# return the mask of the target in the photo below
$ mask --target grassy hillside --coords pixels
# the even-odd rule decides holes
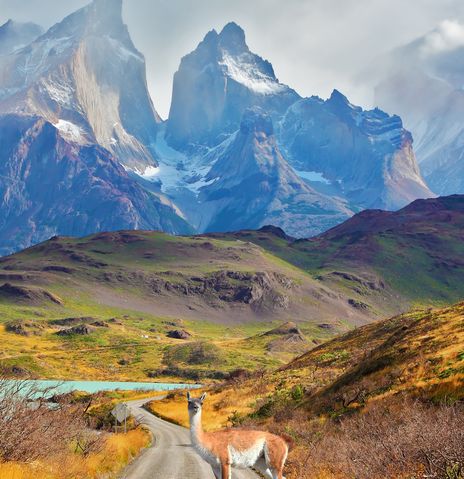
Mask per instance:
[[[436,401],[464,399],[464,302],[451,307],[437,310],[418,310],[365,326],[329,341],[300,356],[286,365],[274,371],[252,376],[248,380],[245,376],[239,377],[240,387],[212,389],[209,405],[213,410],[226,396],[231,403],[236,399],[237,412],[253,411],[264,420],[274,417],[278,410],[292,404],[292,395],[298,398],[294,405],[313,414],[343,415],[348,409],[359,407],[370,401],[381,400],[402,392]],[[222,416],[221,426],[226,426],[229,418],[226,411]],[[167,414],[161,401],[153,405]],[[184,407],[183,424],[187,424],[187,411]]]
[[[389,312],[394,314],[418,305],[442,306],[461,300],[464,296],[464,195],[416,201],[398,212],[374,210],[364,211],[342,224],[315,238],[295,241],[273,228],[257,231],[245,231],[230,235],[213,235],[219,238],[239,238],[259,245],[271,253],[296,266],[335,291],[344,293],[369,306],[372,312],[382,316]]]
[[[155,232],[118,232],[97,234],[84,238],[55,238],[17,254],[0,259],[0,339],[5,345],[0,354],[0,365],[9,368],[12,374],[31,373],[37,376],[60,378],[138,379],[183,377],[192,379],[220,377],[236,368],[256,369],[281,365],[303,352],[334,336],[370,322],[416,307],[442,306],[464,298],[464,197],[456,196],[415,202],[399,212],[366,211],[315,239],[295,241],[277,228],[266,227],[261,230],[193,237],[175,237]],[[301,334],[275,337],[263,334],[285,323],[295,323]],[[216,349],[213,355],[204,353],[206,342]]]
[[[9,368],[13,374],[30,373],[41,377],[146,379],[178,376],[181,368],[192,379],[212,369],[207,360],[192,359],[187,353],[192,344],[211,342],[219,351],[218,369],[224,372],[240,367],[250,369],[277,365],[301,351],[301,343],[293,350],[268,349],[265,342],[248,340],[289,320],[299,321],[309,347],[336,333],[370,320],[369,314],[352,307],[347,298],[333,293],[308,275],[250,243],[199,238],[174,237],[154,232],[121,232],[95,235],[84,239],[58,238],[0,260],[0,339],[5,345],[0,354],[0,364]],[[184,354],[185,361],[176,361],[173,348]],[[172,332],[187,333],[186,339],[171,338]]]
[[[403,433],[415,436],[418,447],[431,448],[430,454],[436,454],[433,443],[449,450],[454,447],[449,441],[460,441],[464,433],[458,424],[464,424],[464,411],[455,405],[464,400],[464,302],[448,308],[435,310],[418,310],[365,326],[329,341],[292,361],[286,366],[270,372],[238,377],[228,383],[209,389],[209,396],[205,404],[204,420],[206,429],[212,430],[231,425],[262,427],[291,435],[296,444],[290,456],[288,478],[397,477],[424,477],[418,473],[425,471],[414,451],[408,449],[413,464],[398,464],[399,471],[387,473],[388,465],[373,464],[365,456],[400,454],[408,448],[407,444],[399,445]],[[149,406],[155,413],[184,425],[189,424],[184,394],[170,394],[165,400],[153,403]],[[427,434],[423,427],[428,428],[435,436],[432,441],[421,443]],[[385,451],[374,451],[379,443],[385,445]],[[431,477],[461,478],[460,474],[453,475]],[[356,460],[365,462],[365,467],[356,466]],[[461,445],[454,449],[464,454]],[[313,468],[307,467],[311,459]],[[366,449],[366,441],[372,449]],[[409,471],[404,476],[400,471]],[[441,441],[448,441],[445,447]],[[343,467],[346,474],[339,471]]]

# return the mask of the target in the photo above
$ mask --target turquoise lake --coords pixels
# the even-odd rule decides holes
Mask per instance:
[[[133,382],[119,382],[97,381],[66,381],[44,380],[30,380],[25,382],[35,388],[42,389],[55,388],[54,393],[65,393],[73,391],[81,391],[89,393],[95,393],[103,391],[122,390],[165,391],[179,389],[194,389],[201,386],[193,384],[165,383]]]

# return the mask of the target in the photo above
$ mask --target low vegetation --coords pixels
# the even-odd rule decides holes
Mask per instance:
[[[77,393],[58,396],[53,389],[40,390],[24,381],[13,381],[1,380],[0,385],[0,475],[1,479],[92,479],[113,477],[144,448],[150,443],[150,435],[146,430],[136,424],[133,418],[128,420],[128,433],[112,433],[113,420],[108,416],[116,401],[110,394],[90,395]]]
[[[146,432],[140,428],[124,434],[114,434],[105,436],[96,450],[87,453],[67,451],[59,455],[41,459],[32,463],[12,462],[0,463],[0,478],[5,479],[95,479],[103,477],[108,478],[116,477],[124,466],[139,454],[141,450],[147,446],[149,438]]]
[[[462,479],[464,475],[464,405],[432,405],[402,397],[396,400],[372,404],[361,413],[346,416],[336,421],[315,422],[305,427],[298,426],[295,420],[290,421],[289,425],[299,444],[292,454],[290,463],[291,477],[305,479],[340,478],[374,479],[389,478],[419,479],[424,477],[450,479]]]
[[[42,378],[61,379],[147,380],[155,376],[167,379],[189,380],[224,378],[224,374],[238,367],[249,369],[279,366],[316,344],[350,327],[351,322],[368,320],[365,314],[358,313],[346,302],[342,304],[328,296],[321,310],[318,305],[322,287],[313,278],[255,245],[241,241],[212,239],[203,237],[174,237],[154,232],[117,232],[93,235],[86,238],[56,238],[9,257],[0,259],[0,340],[4,345],[0,354],[0,365],[10,369],[12,377],[31,375]],[[269,348],[266,340],[250,340],[290,319],[315,317],[324,316],[328,329],[319,328],[315,320],[301,322],[300,327],[308,340],[307,344],[277,344]],[[181,352],[186,343],[197,344],[212,344],[220,350],[221,361],[215,369],[194,363],[188,368],[174,366],[168,358]],[[333,306],[341,317],[355,315],[348,321],[334,321]]]
[[[276,228],[196,237],[175,237],[153,232],[107,232],[83,238],[56,238],[0,261],[0,365],[9,378],[33,377],[67,379],[195,381],[212,384],[205,407],[205,428],[211,430],[229,426],[253,426],[291,435],[295,444],[288,463],[288,479],[367,478],[430,478],[462,479],[462,403],[464,399],[464,303],[443,309],[433,309],[463,296],[462,206],[432,203],[428,216],[405,212],[386,216],[387,223],[374,221],[378,213],[369,213],[311,240],[293,241]],[[4,433],[0,439],[0,478],[79,479],[113,475],[149,441],[147,434],[132,423],[129,434],[111,434],[110,408],[122,397],[107,395],[92,398],[85,396],[61,398],[56,407],[30,396],[2,414]],[[171,392],[167,397],[148,406],[154,413],[185,426],[188,422],[185,397]],[[416,306],[410,313],[371,323],[375,319]],[[26,411],[31,417],[31,424],[22,424]],[[50,433],[60,441],[48,441]]]
[[[276,371],[238,374],[227,382],[208,389],[209,396],[205,404],[204,419],[206,429],[211,430],[231,426],[266,428],[293,437],[294,445],[289,458],[287,477],[294,479],[358,478],[363,479],[397,478],[417,479],[425,477],[449,479],[463,479],[464,472],[464,302],[449,308],[437,310],[419,310],[360,328],[326,343],[308,352]],[[188,425],[186,402],[182,394],[173,392],[165,400],[149,404],[154,413],[183,425]]]
[[[462,231],[462,198],[450,197],[419,203],[394,214],[374,212],[362,214],[317,238],[294,241],[277,228],[193,237],[174,237],[157,232],[127,231],[95,234],[84,238],[55,238],[14,255],[0,259],[0,340],[6,345],[0,354],[0,365],[11,368],[13,375],[24,372],[42,377],[70,379],[83,377],[98,379],[143,380],[159,372],[163,377],[178,376],[182,369],[166,365],[167,350],[182,341],[215,343],[222,351],[221,373],[239,367],[248,369],[277,366],[332,337],[358,326],[415,307],[437,307],[463,297],[464,289]],[[280,324],[297,321],[305,339],[265,341],[256,337]],[[205,377],[205,368],[199,365],[188,371],[187,378]],[[190,334],[180,339],[169,335],[174,329]],[[246,339],[255,337],[253,344]]]

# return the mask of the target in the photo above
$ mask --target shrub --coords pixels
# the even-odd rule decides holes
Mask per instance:
[[[233,427],[241,426],[245,420],[247,418],[241,414],[237,411],[234,411],[228,418],[227,420],[231,425]]]
[[[305,393],[304,389],[302,385],[298,384],[293,387],[291,391],[291,396],[293,400],[293,401],[297,402],[301,401],[304,397]]]
[[[0,380],[0,461],[18,461],[25,462],[32,461],[62,452],[72,441],[77,441],[82,435],[86,427],[82,408],[64,400],[51,405],[46,398],[52,395],[52,390],[40,390],[23,381],[13,380]]]
[[[354,477],[358,479],[402,478],[418,479],[424,477],[446,479],[464,479],[464,407],[460,405],[435,407],[408,400],[404,400],[389,406],[374,405],[367,412],[361,413],[302,432],[301,437],[305,437],[307,443],[300,450],[292,466],[296,477],[303,479],[316,478],[323,474],[329,474],[325,477]]]
[[[207,379],[223,380],[228,378],[228,372],[219,371],[212,369],[200,369],[202,368],[189,369],[173,366],[168,367],[147,371],[147,375],[149,378],[170,377],[176,377],[194,381],[199,381]]]

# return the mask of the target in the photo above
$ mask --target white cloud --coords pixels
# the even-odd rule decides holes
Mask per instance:
[[[443,20],[436,29],[425,36],[422,48],[422,53],[426,55],[439,53],[447,51],[452,51],[460,47],[464,46],[464,24],[454,20]]]
[[[182,56],[190,52],[211,28],[219,29],[233,19],[245,29],[250,49],[272,62],[279,80],[289,85],[305,96],[316,94],[326,98],[334,87],[342,90],[355,103],[370,106],[371,100],[352,78],[378,57],[400,45],[404,45],[432,30],[446,18],[464,20],[464,2],[459,0],[214,0],[124,0],[124,15],[137,48],[145,55],[147,62],[148,82],[155,106],[164,118],[168,114],[172,88],[172,78]],[[33,20],[47,27],[91,0],[0,0],[0,23],[11,17],[21,21]],[[448,45],[459,40],[461,24],[451,20],[435,32],[441,40],[431,40],[432,45]]]

